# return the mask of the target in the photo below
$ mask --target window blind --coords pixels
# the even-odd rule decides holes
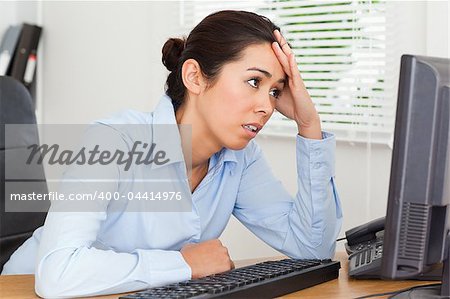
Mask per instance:
[[[306,0],[226,1],[194,1],[181,1],[181,21],[187,32],[207,15],[215,11],[226,9],[236,9],[252,11],[266,16],[279,26],[283,34],[292,46],[303,80],[321,118],[323,130],[334,132],[338,140],[359,141],[379,143],[389,143],[392,138],[395,116],[396,94],[396,86],[398,82],[398,63],[394,58],[396,54],[393,42],[396,33],[394,19],[389,14],[389,3],[385,1],[328,1]],[[276,112],[261,133],[266,135],[287,136],[296,136],[297,124]]]

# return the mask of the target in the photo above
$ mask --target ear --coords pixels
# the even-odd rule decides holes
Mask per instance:
[[[199,64],[195,59],[188,59],[183,63],[182,70],[182,77],[183,83],[188,90],[193,93],[198,95],[202,92],[206,85],[206,81],[204,77]]]

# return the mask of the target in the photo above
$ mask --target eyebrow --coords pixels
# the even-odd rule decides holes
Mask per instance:
[[[250,67],[252,68],[248,68],[247,71],[258,71],[264,74],[267,78],[271,78],[272,76],[273,75],[269,72],[265,70],[255,67]],[[280,79],[276,82],[286,84],[286,78],[282,78],[284,79]]]

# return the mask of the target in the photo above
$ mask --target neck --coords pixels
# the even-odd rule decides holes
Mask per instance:
[[[209,159],[212,155],[220,150],[221,146],[212,137],[207,128],[208,127],[196,112],[195,107],[189,103],[197,102],[187,100],[183,105],[179,107],[176,113],[176,119],[179,126],[183,153],[185,157],[192,157],[191,162],[193,171],[207,167]],[[190,163],[187,159],[186,163]]]

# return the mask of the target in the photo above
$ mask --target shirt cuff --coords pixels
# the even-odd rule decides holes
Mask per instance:
[[[191,269],[179,251],[155,250],[138,250],[139,254],[146,260],[146,266],[147,272],[150,278],[150,283],[151,287],[159,286],[191,279]]]
[[[297,153],[297,170],[299,176],[309,178],[329,178],[335,176],[335,146],[336,148],[335,136],[333,133],[322,131],[322,140],[310,139],[297,135],[296,143]]]

